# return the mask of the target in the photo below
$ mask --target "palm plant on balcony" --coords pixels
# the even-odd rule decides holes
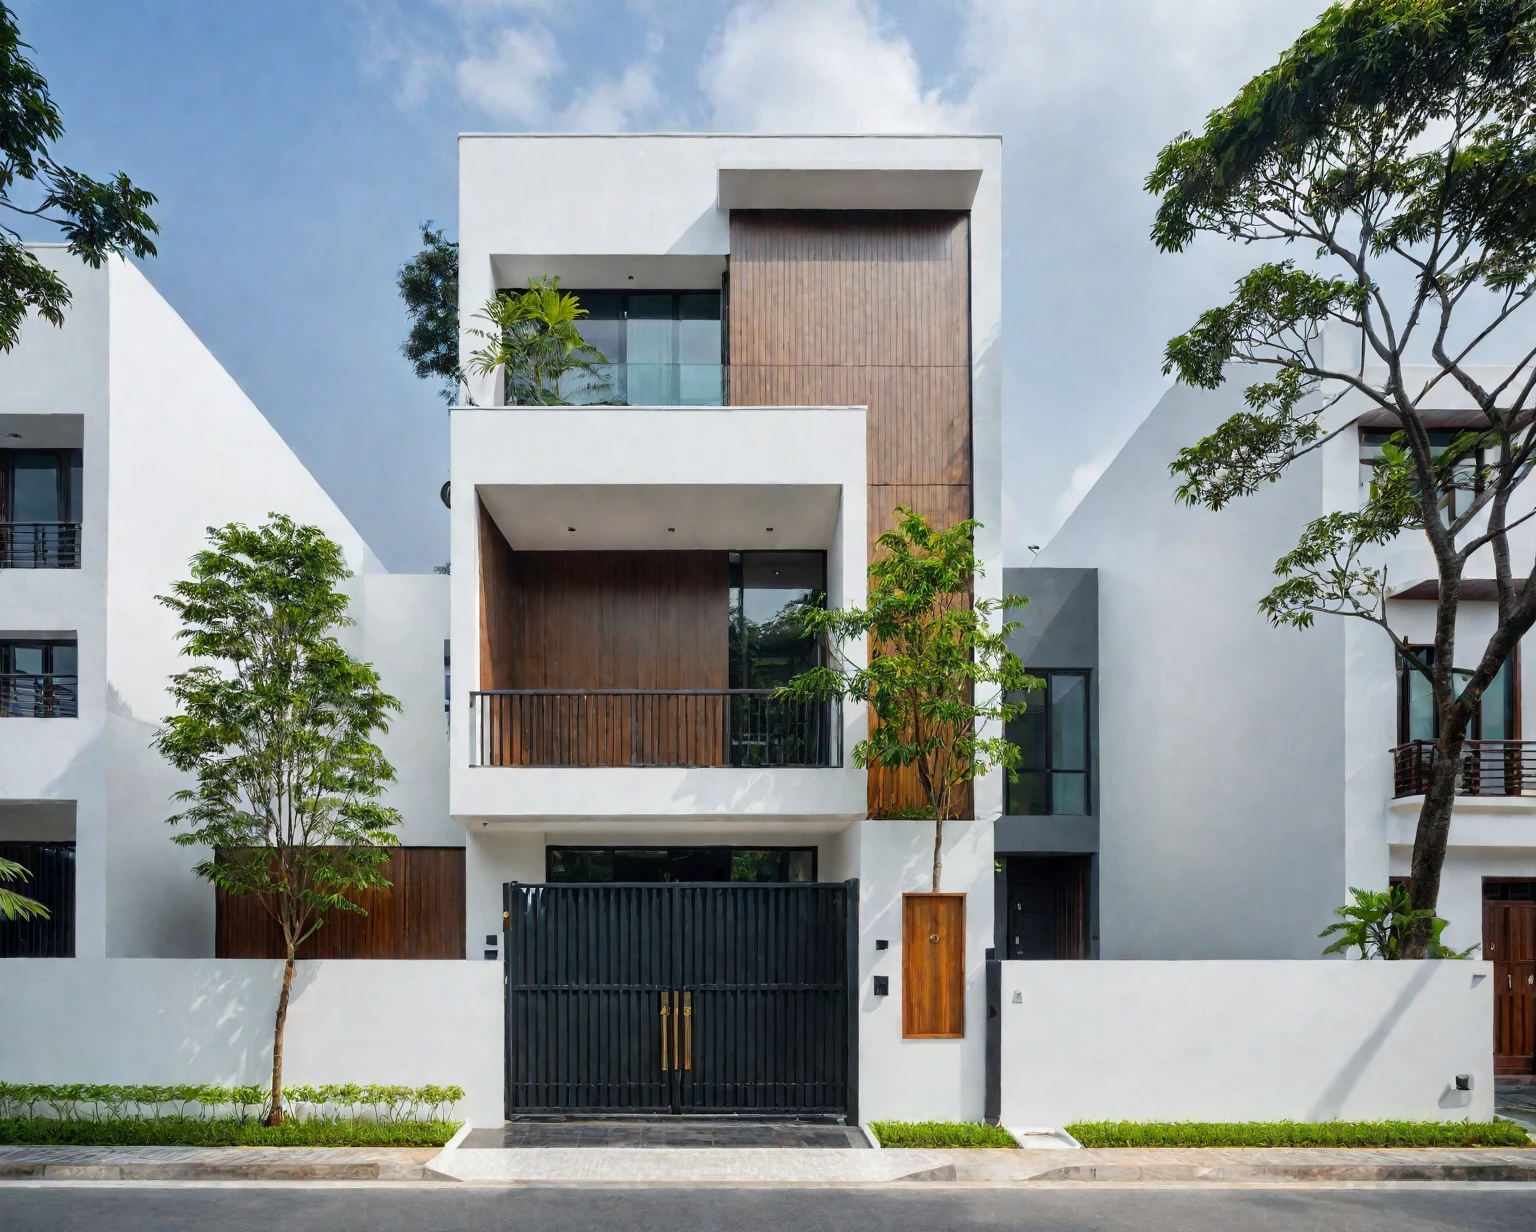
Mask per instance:
[[[7,920],[48,919],[50,914],[44,904],[0,885],[0,916]],[[0,857],[0,882],[24,881],[29,875],[28,870],[19,863]]]
[[[576,399],[585,402],[599,401],[610,386],[601,366],[608,362],[605,356],[583,339],[576,322],[586,314],[575,294],[561,290],[558,277],[531,278],[527,290],[498,293],[474,317],[486,326],[469,328],[469,335],[485,343],[469,355],[468,370],[478,376],[503,373],[505,403],[509,405],[567,405]]]
[[[1215,389],[1238,370],[1250,373],[1244,407],[1172,462],[1179,500],[1216,511],[1279,480],[1294,463],[1373,412],[1394,428],[1363,504],[1314,518],[1274,568],[1279,582],[1259,606],[1273,624],[1305,628],[1320,614],[1352,617],[1382,628],[1405,668],[1423,675],[1433,696],[1437,732],[1414,842],[1408,914],[1394,956],[1423,957],[1429,950],[1463,745],[1484,693],[1536,618],[1536,558],[1517,559],[1510,532],[1534,515],[1519,491],[1536,461],[1536,358],[1529,307],[1536,294],[1536,215],[1531,184],[1536,170],[1536,7],[1527,0],[1359,0],[1331,7],[1282,56],[1210,117],[1199,135],[1182,134],[1162,151],[1147,187],[1161,198],[1152,236],[1162,250],[1182,253],[1200,233],[1280,251],[1239,279],[1232,297],[1167,345],[1165,370],[1192,388]],[[1428,662],[1393,623],[1384,550],[1405,535],[1422,536],[1436,569],[1434,655]],[[1458,655],[1458,611],[1465,577],[1473,566],[1493,573],[1497,618],[1491,637]],[[1436,409],[1471,406],[1447,445],[1432,438]],[[1325,329],[1348,347],[1322,346]]]
[[[193,558],[191,576],[160,600],[180,618],[183,652],[197,662],[169,682],[179,711],[165,720],[153,744],[176,769],[195,777],[174,799],[187,807],[168,820],[179,829],[172,841],[200,852],[194,872],[228,894],[254,895],[281,930],[285,960],[275,1016],[269,1124],[282,1122],[284,1034],[298,948],[336,911],[363,912],[351,896],[362,890],[390,885],[380,872],[401,817],[378,799],[395,775],[373,738],[400,708],[370,665],[354,660],[336,639],[334,631],[351,623],[339,584],[350,576],[340,548],[319,530],[277,515],[255,530],[239,523],[209,530],[210,546]]]
[[[998,767],[1013,772],[1021,752],[1000,733],[1004,723],[1024,710],[1021,694],[1044,688],[1005,643],[1019,623],[1001,618],[1028,602],[1020,596],[975,600],[971,584],[983,571],[974,549],[975,519],[938,531],[909,507],[895,510],[896,527],[878,537],[876,558],[868,567],[867,606],[843,609],[806,608],[801,618],[803,636],[826,640],[832,662],[803,672],[778,692],[787,698],[807,700],[837,696],[867,704],[872,714],[869,735],[853,747],[857,766],[912,769],[935,824],[931,890],[940,892],[944,823],[959,818],[966,784]],[[859,663],[847,654],[848,646],[868,646],[867,662]]]

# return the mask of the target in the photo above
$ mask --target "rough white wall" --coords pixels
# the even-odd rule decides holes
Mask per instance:
[[[1002,963],[1002,1122],[1014,1126],[1055,1126],[1092,1119],[1171,1120],[1491,1119],[1493,1112],[1491,962],[1017,962]],[[1454,1090],[1457,1074],[1473,1075],[1471,1094]]]
[[[282,963],[262,961],[159,959],[70,960],[10,959],[0,984],[0,1018],[6,1025],[0,1077],[7,1081],[127,1083],[269,1083],[273,1027]],[[503,1019],[501,970],[497,964],[454,961],[329,961],[299,962],[285,1037],[285,1080],[292,1083],[458,1084],[468,1092],[458,1117],[486,1126],[503,1120]]]
[[[1241,381],[1213,393],[1177,388],[1166,394],[1037,560],[1038,566],[1097,567],[1100,592],[1100,920],[1104,958],[1310,958],[1318,953],[1317,934],[1344,897],[1344,622],[1321,620],[1311,630],[1272,629],[1256,608],[1273,585],[1272,564],[1294,544],[1299,527],[1319,512],[1321,468],[1315,455],[1298,463],[1287,478],[1218,513],[1179,506],[1167,468],[1175,455],[1241,406]]]
[[[866,820],[855,824],[859,846],[857,874],[860,879],[859,955],[860,1071],[860,1120],[981,1119],[985,1096],[985,950],[993,944],[993,827],[990,821],[945,823],[941,891],[966,893],[965,1037],[955,1040],[902,1038],[902,893],[932,889],[933,822],[924,821]],[[889,996],[873,994],[873,976],[889,976]],[[890,942],[886,951],[874,948],[879,938]]]

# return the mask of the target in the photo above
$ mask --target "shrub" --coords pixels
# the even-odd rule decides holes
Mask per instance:
[[[0,1145],[161,1146],[310,1146],[356,1147],[371,1146],[423,1147],[444,1145],[458,1128],[457,1121],[353,1121],[325,1118],[286,1120],[279,1126],[269,1126],[249,1117],[171,1117],[103,1119],[38,1117],[32,1118],[0,1118]]]
[[[1101,1121],[1073,1123],[1065,1129],[1085,1147],[1527,1147],[1533,1145],[1525,1131],[1514,1122],[1420,1122],[1398,1121],[1364,1122],[1251,1122],[1237,1123]]]
[[[34,1121],[46,1110],[53,1120],[96,1124],[174,1121],[227,1122],[241,1126],[257,1119],[264,1110],[268,1096],[263,1086],[253,1084],[229,1087],[193,1084],[163,1085],[0,1083],[0,1119]],[[462,1087],[438,1085],[422,1086],[334,1084],[319,1086],[294,1085],[285,1091],[285,1115],[299,1122],[315,1121],[333,1125],[450,1123],[454,1105],[465,1097]]]

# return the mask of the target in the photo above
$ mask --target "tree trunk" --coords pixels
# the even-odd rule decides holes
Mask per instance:
[[[294,946],[288,945],[282,984],[275,1019],[271,1098],[267,1123],[272,1126],[280,1125],[283,1119],[282,1106],[282,1075],[284,1052],[284,1033],[295,967]]]
[[[1411,860],[1409,899],[1412,909],[1436,911],[1439,889],[1455,795],[1456,779],[1464,743],[1464,733],[1442,737],[1435,745],[1434,761],[1417,825]],[[1428,920],[1408,927],[1400,943],[1399,956],[1406,959],[1426,958],[1430,931]]]
[[[935,824],[935,837],[932,872],[932,893],[938,893],[940,889],[942,866],[941,854],[943,831],[943,821],[936,809]]]

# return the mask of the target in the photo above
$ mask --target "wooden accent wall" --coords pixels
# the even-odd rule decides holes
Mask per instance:
[[[964,1005],[965,895],[957,893],[908,893],[903,895],[902,953],[903,1038],[962,1038],[965,1032]]]
[[[734,211],[731,216],[729,323],[729,398],[733,405],[866,405],[868,409],[868,519],[870,544],[892,524],[895,506],[907,504],[940,526],[954,525],[972,514],[969,217],[964,212]],[[872,769],[867,776],[869,814],[878,817],[925,804],[914,775]]]
[[[463,959],[465,955],[465,849],[461,847],[402,847],[392,849],[381,871],[391,887],[364,891],[352,898],[367,914],[339,911],[328,914],[325,924],[299,948],[300,959]],[[281,930],[256,897],[216,891],[216,958],[284,958],[285,954]]]

